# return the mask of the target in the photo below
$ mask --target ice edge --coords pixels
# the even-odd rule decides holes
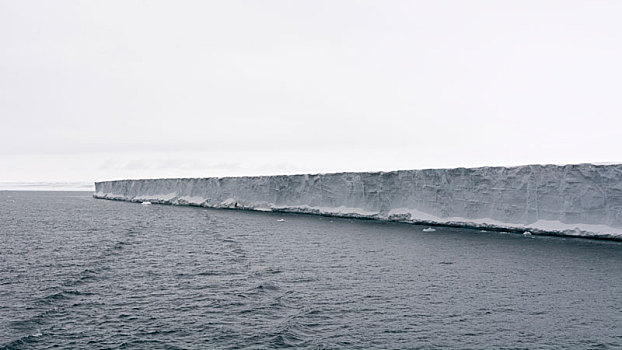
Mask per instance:
[[[622,225],[608,225],[604,223],[618,224],[622,216],[622,165],[603,165],[582,164],[565,166],[541,165],[514,167],[495,167],[400,171],[385,173],[352,173],[224,178],[184,179],[123,180],[96,183],[95,198],[159,204],[183,205],[211,208],[310,214],[335,217],[367,219],[415,224],[457,227],[516,232],[528,231],[533,234],[591,238],[622,241]],[[434,215],[434,210],[421,210],[422,203],[434,202],[436,211],[447,215]],[[467,205],[450,205],[442,201],[466,201]],[[454,191],[439,200],[438,192]],[[504,221],[500,214],[506,213],[510,220]],[[486,212],[497,216],[490,219],[485,216]],[[472,218],[455,214],[471,213]],[[432,186],[434,191],[426,191],[426,186]],[[519,220],[532,220],[528,223],[515,222]],[[365,187],[375,187],[366,193]],[[513,193],[508,197],[504,197],[508,191]],[[379,202],[370,205],[367,200]],[[399,203],[408,205],[395,207]],[[584,222],[576,221],[583,217]]]

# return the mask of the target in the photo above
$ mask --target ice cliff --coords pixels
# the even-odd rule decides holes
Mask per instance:
[[[554,234],[622,240],[622,164],[612,165],[579,164],[575,165],[533,165],[513,167],[491,167],[324,174],[310,175],[204,178],[126,180],[96,182],[95,198],[221,208],[233,208],[253,210],[305,213],[343,217],[354,217],[436,225],[485,228],[500,230],[528,231],[534,234]]]

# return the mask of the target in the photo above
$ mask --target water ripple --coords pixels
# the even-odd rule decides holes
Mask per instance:
[[[622,259],[622,245],[618,242],[599,242],[540,237],[528,238],[471,230],[437,228],[432,236],[417,226],[287,215],[287,226],[275,221],[284,215],[176,207],[92,200],[87,193],[68,196],[61,193],[13,192],[10,202],[0,202],[0,349],[94,348],[241,349],[288,348],[326,349],[341,348],[621,348],[622,277],[617,267]]]

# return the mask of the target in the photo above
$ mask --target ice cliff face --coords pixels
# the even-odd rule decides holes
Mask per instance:
[[[418,170],[384,172],[223,178],[123,180],[96,182],[96,198],[221,208],[235,208],[268,211],[297,212],[346,217],[361,217],[405,222],[528,231],[534,233],[585,236],[622,240],[622,165],[603,165],[581,164],[564,166],[544,165]]]

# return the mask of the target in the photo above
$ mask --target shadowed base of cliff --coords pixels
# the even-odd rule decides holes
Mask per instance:
[[[613,228],[603,225],[574,225],[548,221],[534,224],[545,225],[558,228],[538,228],[534,225],[527,225],[492,223],[494,220],[481,219],[477,222],[462,220],[456,217],[449,221],[437,220],[426,220],[412,219],[404,215],[393,215],[386,217],[379,214],[362,214],[352,211],[323,211],[319,208],[301,207],[256,208],[242,205],[234,206],[224,205],[226,206],[189,203],[152,199],[148,201],[140,199],[124,199],[117,196],[110,196],[94,194],[93,198],[127,202],[198,207],[213,209],[253,211],[309,215],[342,218],[350,218],[362,220],[372,220],[430,226],[434,226],[485,230],[490,231],[514,233],[526,235],[538,235],[583,238],[602,240],[622,241],[622,230]]]

